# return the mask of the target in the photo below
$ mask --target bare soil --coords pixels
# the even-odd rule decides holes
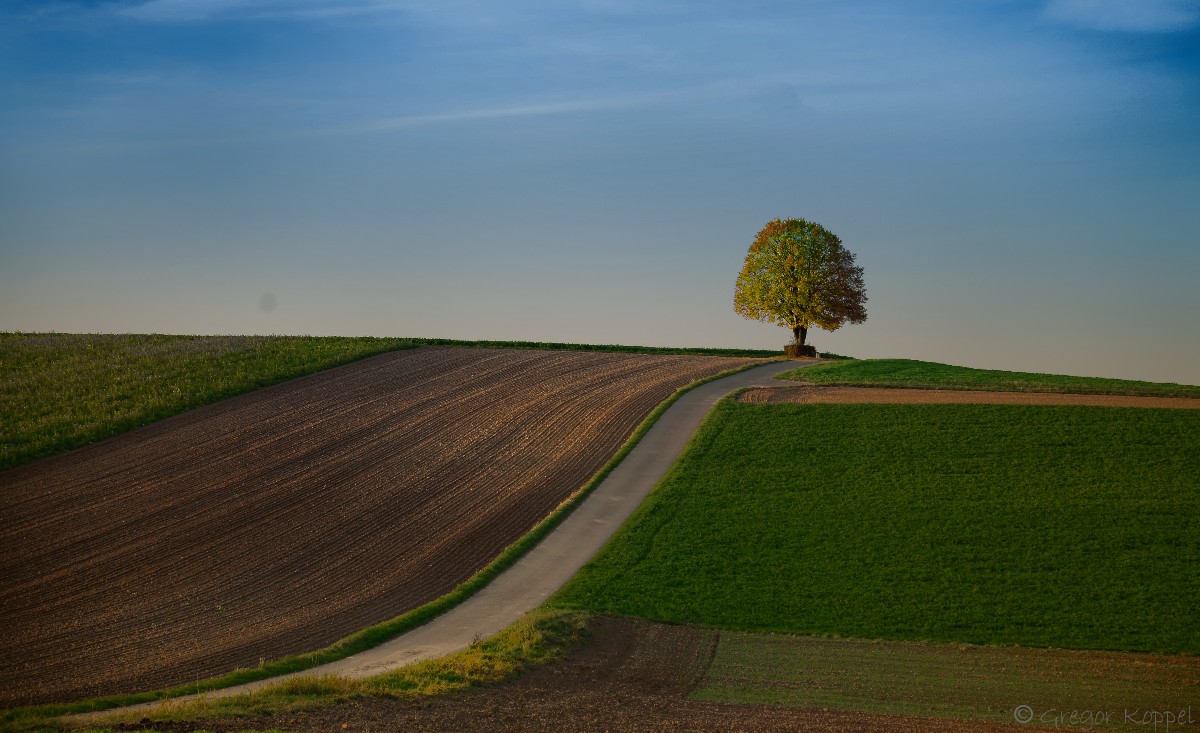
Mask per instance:
[[[600,617],[594,621],[590,638],[564,662],[533,669],[513,682],[461,693],[421,699],[357,699],[341,705],[271,717],[175,722],[128,726],[132,729],[154,728],[159,730],[231,732],[252,729],[278,729],[290,731],[469,731],[551,733],[576,731],[669,732],[682,731],[856,733],[875,731],[883,733],[936,733],[1030,731],[1035,728],[986,722],[826,710],[702,702],[686,698],[700,680],[716,646],[716,632],[699,628],[665,625],[635,620]]]
[[[751,360],[710,357],[472,349],[427,348],[390,353],[216,403],[78,450],[0,473],[0,706],[7,707],[174,686],[317,648],[435,599],[471,576],[569,496],[605,463],[651,410],[680,386]]]
[[[928,404],[999,404],[1022,405],[1076,405],[1093,406],[1200,409],[1200,398],[1177,398],[1049,393],[939,390],[888,388],[805,386],[752,388],[739,394],[738,401],[745,403],[843,403]]]

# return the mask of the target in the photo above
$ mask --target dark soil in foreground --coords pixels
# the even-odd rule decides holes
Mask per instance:
[[[884,731],[889,732],[1032,731],[1030,727],[983,722],[835,711],[699,702],[686,699],[713,654],[716,637],[710,630],[602,617],[594,621],[591,637],[564,662],[535,669],[510,683],[454,695],[412,700],[362,699],[335,707],[275,717],[160,723],[153,728],[183,732],[199,730],[227,733],[252,729],[279,729],[291,731],[471,731],[505,732],[612,731],[647,732],[651,731],[840,732]]]

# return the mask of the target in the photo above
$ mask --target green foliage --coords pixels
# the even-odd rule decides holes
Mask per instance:
[[[113,335],[98,334],[0,333],[0,469],[10,468],[44,456],[75,448],[220,399],[387,351],[427,345],[737,356],[774,356],[775,352],[721,349],[677,349],[631,346],[399,338],[343,337]]]
[[[833,364],[822,364],[781,373],[777,378],[823,385],[872,386],[935,389],[1042,392],[1187,397],[1200,397],[1200,386],[1113,379],[978,369],[905,359],[847,360]]]
[[[860,323],[866,321],[865,296],[861,267],[854,266],[855,256],[843,247],[838,237],[814,222],[797,219],[774,219],[762,229],[751,244],[735,288],[734,310],[744,317],[784,326],[792,330],[796,344],[803,346],[808,328],[815,326],[832,332],[845,323]]]
[[[1185,410],[975,405],[742,405],[723,400],[697,434],[689,449],[611,543],[552,600],[558,606],[734,629],[836,634],[859,637],[1200,653],[1200,632],[1193,617],[1200,597],[1200,412]]]

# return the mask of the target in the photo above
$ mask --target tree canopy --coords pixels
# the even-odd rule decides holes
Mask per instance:
[[[785,220],[775,219],[766,224],[751,244],[742,270],[737,279],[734,300],[734,310],[744,317],[791,328],[796,345],[804,345],[808,329],[813,326],[832,332],[846,323],[863,323],[867,317],[865,306],[866,297],[862,268],[855,265],[855,255],[844,248],[839,238],[815,222],[790,218]]]

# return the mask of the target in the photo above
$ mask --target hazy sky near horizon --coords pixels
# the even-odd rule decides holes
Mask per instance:
[[[838,234],[866,272],[869,321],[809,337],[821,349],[863,357],[912,357],[972,366],[1200,383],[1200,0],[1135,0],[792,2],[365,0],[11,0],[0,6],[0,330],[423,336],[697,346],[782,347],[786,330],[742,319],[732,311],[733,284],[754,233],[773,217],[808,217]]]

